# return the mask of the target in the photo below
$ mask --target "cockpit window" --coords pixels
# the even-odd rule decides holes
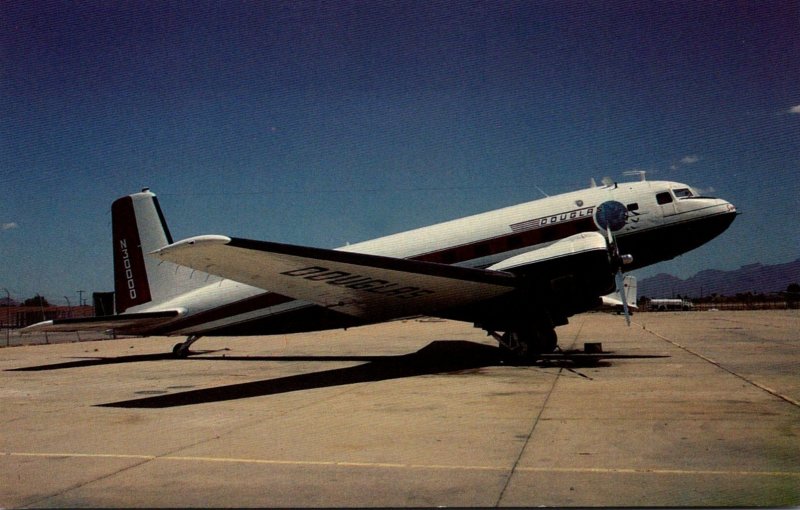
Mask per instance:
[[[680,189],[674,189],[673,192],[674,193],[676,198],[680,199],[687,198],[692,198],[694,195],[690,189],[688,188],[682,188]]]
[[[660,205],[664,205],[672,202],[672,195],[668,192],[661,192],[663,193],[658,193],[656,196],[657,203]]]

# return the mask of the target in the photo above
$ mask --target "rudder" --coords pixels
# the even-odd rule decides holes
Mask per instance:
[[[112,227],[116,313],[122,313],[131,308],[143,305],[159,298],[159,286],[165,285],[158,276],[157,262],[146,259],[145,254],[172,243],[172,238],[166,224],[155,194],[145,188],[140,192],[117,199],[112,205]]]

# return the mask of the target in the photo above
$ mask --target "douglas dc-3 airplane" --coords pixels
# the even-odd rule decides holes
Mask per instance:
[[[187,336],[172,349],[177,357],[188,356],[190,345],[202,336],[267,335],[350,327],[421,315],[471,322],[497,338],[501,348],[519,356],[534,356],[557,349],[556,327],[567,323],[568,317],[602,305],[602,297],[619,287],[627,312],[621,273],[673,258],[706,243],[726,230],[737,214],[735,207],[725,200],[701,196],[684,183],[643,181],[592,187],[354,244],[332,250],[205,234],[174,243],[155,195],[147,189],[114,201],[112,210],[116,316],[46,321],[29,327],[27,331],[114,330],[117,334]]]

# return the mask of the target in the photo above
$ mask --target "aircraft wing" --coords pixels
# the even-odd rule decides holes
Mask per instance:
[[[167,310],[169,311],[148,312],[81,318],[58,319],[43,321],[20,329],[21,334],[41,332],[65,332],[88,331],[100,331],[115,330],[121,332],[133,332],[146,330],[172,320],[182,313],[178,310]]]
[[[151,253],[161,259],[322,306],[349,315],[372,321],[378,321],[420,314],[431,314],[437,311],[491,298],[513,291],[518,283],[518,277],[508,272],[468,268],[403,259],[219,236],[198,236],[165,247]]]
[[[582,233],[558,241],[546,247],[522,253],[485,269],[470,268],[405,259],[220,236],[198,236],[166,246],[150,254],[161,259],[317,305],[370,322],[375,322],[422,314],[435,315],[440,312],[480,303],[530,285],[538,281],[550,289],[554,300],[579,301],[589,295],[597,298],[612,280],[605,237],[598,233]],[[584,282],[567,285],[558,282]]]

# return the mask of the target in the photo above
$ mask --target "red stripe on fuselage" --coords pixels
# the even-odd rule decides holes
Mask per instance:
[[[411,257],[414,260],[446,264],[453,264],[537,245],[542,243],[553,242],[583,232],[597,231],[597,228],[592,217],[587,217],[581,219],[559,223],[549,226],[540,227],[524,231],[514,232],[496,237]]]

